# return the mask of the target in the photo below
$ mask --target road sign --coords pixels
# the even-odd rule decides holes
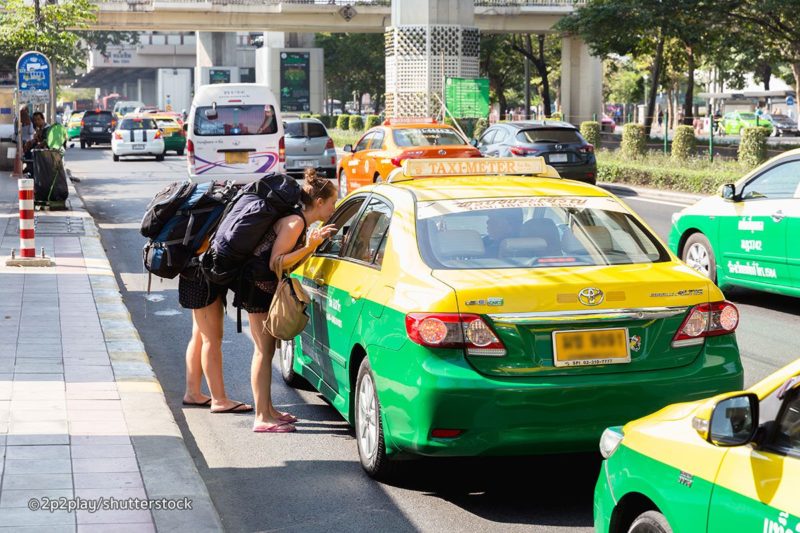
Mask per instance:
[[[448,109],[453,116],[457,118],[476,118],[487,117],[489,113],[489,80],[486,78],[469,79],[465,78],[447,78],[446,82],[445,97],[446,104]]]
[[[38,52],[27,52],[21,55],[17,63],[17,76],[18,98],[20,103],[46,104],[50,103],[50,98],[52,79],[51,65],[48,59],[45,55]]]
[[[789,95],[786,99],[786,105],[789,106],[794,106],[795,104],[795,100],[793,96]]]

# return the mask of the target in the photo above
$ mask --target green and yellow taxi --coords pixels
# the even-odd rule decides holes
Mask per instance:
[[[775,157],[753,170],[736,183],[723,185],[718,195],[705,198],[673,215],[669,247],[690,266],[714,281],[724,290],[734,285],[792,296],[800,297],[800,247],[797,240],[800,235],[800,150],[791,150]]]
[[[608,428],[603,434],[600,445],[604,460],[596,487],[594,502],[595,527],[598,533],[741,532],[768,533],[800,533],[800,363],[799,359],[745,391],[722,394],[707,400],[673,405],[651,415],[619,427]]]
[[[182,120],[176,114],[170,113],[150,113],[146,116],[155,120],[158,127],[163,133],[165,152],[170,151],[175,151],[178,156],[183,156],[187,142],[186,133],[183,128]]]
[[[726,135],[741,135],[744,128],[751,127],[762,127],[772,132],[773,126],[766,116],[762,116],[757,113],[740,111],[733,111],[727,113],[722,117],[721,128]]]
[[[82,111],[77,113],[72,113],[69,118],[67,125],[68,138],[71,140],[72,139],[80,136],[81,129],[82,125],[82,121],[84,113]]]
[[[592,450],[605,427],[639,417],[674,402],[742,388],[742,369],[735,334],[739,313],[712,282],[677,260],[637,215],[611,194],[595,186],[562,179],[542,158],[476,158],[472,159],[409,159],[389,176],[389,182],[362,187],[341,200],[330,222],[339,228],[293,275],[300,279],[311,297],[310,320],[302,334],[280,347],[281,372],[289,385],[308,380],[355,428],[361,465],[374,477],[388,476],[401,456],[470,456],[546,454]]]

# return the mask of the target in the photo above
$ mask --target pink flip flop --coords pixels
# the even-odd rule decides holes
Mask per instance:
[[[292,432],[296,431],[296,427],[286,422],[281,422],[277,424],[267,425],[258,425],[253,427],[253,432],[260,433],[285,433]]]
[[[298,418],[295,416],[288,413],[285,413],[278,417],[277,418],[279,421],[292,424],[297,422]]]

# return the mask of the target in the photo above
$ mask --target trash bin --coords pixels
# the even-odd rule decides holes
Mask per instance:
[[[36,203],[64,202],[68,197],[67,175],[63,163],[62,152],[58,150],[44,149],[32,149],[33,159],[34,199]]]

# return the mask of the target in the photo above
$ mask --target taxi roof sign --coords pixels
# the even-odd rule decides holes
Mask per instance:
[[[400,181],[404,179],[423,177],[468,176],[493,175],[538,175],[547,173],[547,165],[542,157],[528,157],[524,158],[461,158],[407,159],[403,161],[403,175],[394,177],[393,181]]]

